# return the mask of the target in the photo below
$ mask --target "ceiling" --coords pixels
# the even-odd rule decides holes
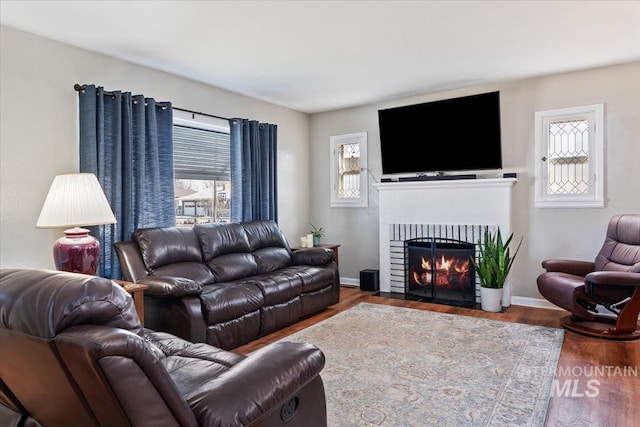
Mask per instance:
[[[640,60],[640,1],[287,1],[24,1],[0,0],[0,22],[4,25],[79,47],[182,76],[303,112],[312,113],[344,108],[390,99],[500,81],[530,77]]]

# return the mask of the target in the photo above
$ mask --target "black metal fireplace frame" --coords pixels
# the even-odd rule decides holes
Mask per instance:
[[[468,290],[463,287],[462,300],[446,298],[443,298],[437,295],[437,285],[431,286],[431,295],[425,295],[412,289],[410,283],[410,273],[409,247],[413,246],[427,248],[431,251],[432,262],[435,266],[436,250],[448,250],[442,245],[454,245],[466,247],[466,250],[475,258],[476,245],[470,242],[460,240],[436,237],[420,237],[404,241],[405,289],[405,298],[455,306],[477,308],[476,297],[476,278],[475,269],[472,263],[469,264],[470,278],[471,286]],[[432,272],[431,283],[436,283],[436,273]]]

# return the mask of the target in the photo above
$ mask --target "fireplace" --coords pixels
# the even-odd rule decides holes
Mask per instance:
[[[475,244],[457,240],[440,238],[423,238],[405,240],[405,295],[426,301],[465,307],[476,307],[475,288],[475,270],[471,258],[475,256]]]
[[[486,228],[494,232],[499,226],[504,237],[511,233],[512,204],[512,191],[517,178],[487,178],[479,179],[440,181],[386,182],[374,184],[379,196],[379,273],[381,294],[394,295],[404,295],[406,288],[405,241],[417,238],[444,238],[476,243],[483,238],[483,232]],[[503,291],[503,306],[511,305],[511,282],[508,278]],[[476,302],[480,302],[480,284],[476,277]]]

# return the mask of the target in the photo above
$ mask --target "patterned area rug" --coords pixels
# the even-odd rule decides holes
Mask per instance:
[[[321,374],[326,388],[328,421],[330,427],[364,426],[543,426],[564,334],[564,330],[367,303],[360,304],[288,337],[286,341],[309,342],[322,349],[327,359],[325,368]]]

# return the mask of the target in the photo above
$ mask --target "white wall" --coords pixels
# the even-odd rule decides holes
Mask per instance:
[[[512,273],[513,296],[539,298],[535,279],[542,271],[540,263],[543,259],[557,257],[593,260],[603,241],[608,218],[617,213],[640,213],[640,62],[525,80],[507,82],[390,101],[354,108],[311,115],[312,196],[311,207],[312,222],[326,229],[325,241],[340,244],[340,261],[341,277],[357,279],[360,269],[378,268],[378,191],[369,187],[369,208],[346,209],[329,207],[329,136],[364,131],[368,133],[368,165],[377,180],[381,177],[380,144],[377,117],[378,109],[497,90],[501,92],[503,151],[503,163],[505,171],[518,172],[518,181],[514,187],[513,231],[518,236],[524,236],[524,242]],[[605,209],[534,209],[534,111],[593,104],[605,103],[605,175]],[[370,187],[373,181],[369,176]]]
[[[61,230],[41,230],[34,227],[53,177],[57,174],[78,171],[78,141],[77,92],[72,88],[75,83],[101,85],[107,90],[121,90],[152,97],[159,101],[172,101],[173,106],[225,117],[243,117],[278,124],[279,222],[290,242],[295,245],[299,236],[308,233],[309,200],[309,115],[301,113],[168,74],[76,48],[5,27],[0,27],[0,229],[0,268],[53,268],[52,247],[54,241],[62,235]]]
[[[77,93],[73,89],[74,83],[103,85],[107,90],[121,89],[172,102],[174,106],[229,117],[240,116],[279,124],[279,201],[280,223],[292,245],[308,230],[309,221],[326,229],[324,241],[340,244],[340,268],[342,278],[358,280],[359,270],[378,267],[378,193],[371,187],[369,208],[329,209],[329,136],[366,131],[369,139],[369,167],[377,180],[381,174],[377,109],[496,90],[501,90],[504,165],[506,170],[518,172],[518,182],[514,188],[514,232],[526,238],[513,271],[513,296],[538,297],[535,283],[542,259],[552,257],[592,259],[601,244],[608,219],[615,213],[640,211],[639,183],[640,179],[640,116],[638,110],[640,95],[640,62],[629,64],[401,99],[310,116],[192,81],[65,45],[5,27],[0,27],[0,267],[53,268],[51,246],[62,231],[35,229],[35,223],[52,179],[56,174],[78,171]],[[605,103],[606,175],[604,209],[534,209],[533,204],[533,115],[535,111],[595,103]]]

